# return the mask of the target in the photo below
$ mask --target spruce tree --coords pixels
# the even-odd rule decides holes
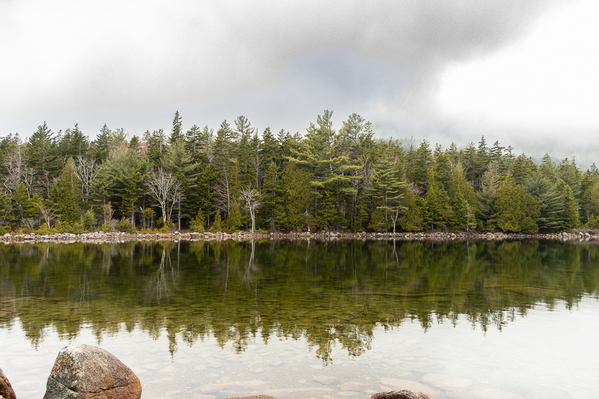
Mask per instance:
[[[184,140],[184,136],[182,128],[182,117],[181,119],[178,109],[176,112],[173,120],[171,133],[169,139],[169,143],[172,145],[177,142],[182,141]]]

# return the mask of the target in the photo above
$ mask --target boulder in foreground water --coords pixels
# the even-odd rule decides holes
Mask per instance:
[[[12,387],[8,379],[1,369],[0,370],[0,399],[16,399],[16,396]]]
[[[377,393],[372,395],[370,399],[430,399],[430,397],[424,393],[411,391],[412,390],[398,390],[392,391]]]
[[[43,399],[52,399],[56,398],[65,399],[75,398],[80,399],[96,398],[101,399],[140,399],[142,390],[140,381],[130,368],[125,365],[117,358],[105,350],[97,347],[86,345],[77,345],[64,347],[58,355],[47,382],[47,388]]]

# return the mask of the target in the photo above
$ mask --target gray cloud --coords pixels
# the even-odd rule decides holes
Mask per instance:
[[[430,95],[436,89],[438,73],[449,64],[484,55],[519,38],[549,5],[547,1],[508,2],[502,1],[473,2],[469,1],[435,2],[409,1],[264,1],[252,2],[230,1],[108,1],[84,2],[69,0],[50,1],[0,1],[0,135],[17,131],[27,135],[46,119],[53,129],[66,128],[78,122],[87,134],[93,135],[104,123],[136,133],[161,127],[168,129],[175,109],[180,109],[186,123],[215,126],[221,121],[244,113],[256,126],[302,130],[324,109],[332,109],[340,120],[353,111],[400,131],[442,131],[443,127],[434,123],[434,109],[430,109]]]

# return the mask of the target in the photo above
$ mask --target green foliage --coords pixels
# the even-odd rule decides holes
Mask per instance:
[[[538,227],[535,221],[540,215],[539,207],[535,200],[531,195],[527,193],[521,185],[514,184],[511,180],[508,180],[499,187],[495,207],[497,226],[505,232],[534,232],[538,231]]]
[[[116,223],[115,224],[116,221],[112,219],[108,219],[110,220],[106,220],[102,225],[100,229],[103,232],[112,232],[116,231],[116,227],[118,226],[118,222]]]
[[[171,131],[155,130],[129,140],[123,129],[102,128],[92,143],[76,125],[55,136],[44,122],[24,145],[15,134],[0,139],[0,177],[4,180],[0,197],[0,224],[14,231],[30,231],[43,224],[46,230],[60,218],[60,229],[93,229],[95,217],[103,216],[99,222],[107,232],[118,228],[119,220],[126,219],[132,224],[123,229],[134,229],[139,222],[144,229],[152,228],[156,216],[168,220],[156,223],[166,230],[172,227],[171,219],[176,215],[179,227],[201,230],[199,214],[203,216],[203,228],[224,223],[211,220],[216,211],[225,220],[229,231],[235,231],[252,222],[252,228],[273,230],[338,229],[386,231],[399,228],[405,231],[440,229],[471,230],[476,223],[481,230],[528,231],[556,231],[594,224],[599,217],[599,170],[593,165],[585,173],[569,158],[555,163],[547,153],[538,165],[527,155],[514,156],[512,148],[495,143],[490,148],[484,139],[460,149],[453,142],[448,148],[412,139],[375,139],[372,125],[357,114],[350,115],[338,130],[334,125],[331,111],[325,111],[309,126],[305,135],[282,130],[275,134],[267,127],[260,135],[245,116],[239,116],[232,126],[224,120],[218,130],[194,125],[184,134],[180,114],[176,111]],[[161,170],[176,181],[177,188],[162,198],[151,189],[151,180]],[[259,210],[238,203],[243,188],[252,187],[260,193]],[[153,214],[153,207],[159,207],[158,215]]]
[[[222,223],[221,219],[220,212],[217,211],[215,217],[213,225],[212,224],[211,232],[218,233],[218,232],[222,232]]]
[[[574,228],[579,227],[580,223],[579,215],[578,210],[578,206],[577,202],[569,185],[565,185],[563,193],[563,205],[562,218],[563,222],[562,227],[565,229],[570,229]]]
[[[155,213],[153,209],[149,208],[145,208],[142,212],[142,217],[143,229],[147,229],[153,226],[154,216],[155,218]]]
[[[498,181],[498,177],[494,171],[490,170],[483,175],[481,186],[481,191],[476,193],[477,201],[475,215],[478,219],[481,229],[490,231],[495,229],[496,225],[495,214],[495,202],[497,198]]]
[[[563,195],[545,174],[546,173],[538,172],[534,174],[525,182],[524,187],[527,193],[531,195],[536,200],[539,210],[539,216],[535,219],[540,231],[556,231],[561,229],[563,221],[562,221],[564,205]]]
[[[311,211],[312,193],[310,183],[309,176],[304,170],[299,168],[295,163],[291,162],[284,167],[281,185],[283,193],[285,212],[285,222],[284,227],[293,230],[301,230],[303,225],[306,224],[306,217]]]
[[[383,208],[377,208],[373,214],[371,218],[370,223],[368,226],[369,229],[379,232],[387,231],[390,227],[390,223],[385,217]]]
[[[588,222],[587,221],[586,227],[591,228],[599,228],[599,217],[593,214]]]
[[[123,230],[126,232],[133,232],[134,230],[131,221],[123,216],[120,220],[118,224],[118,228],[121,230]]]
[[[82,200],[82,196],[80,183],[76,175],[74,159],[70,157],[63,169],[60,177],[54,186],[54,200],[57,205],[61,220],[68,224],[73,224],[80,220],[83,215],[81,207]]]
[[[425,228],[424,211],[426,204],[424,200],[413,193],[411,189],[406,190],[404,203],[406,208],[405,214],[400,221],[401,228],[405,231],[420,231]]]
[[[90,231],[96,228],[97,224],[97,221],[95,217],[95,213],[91,209],[87,211],[83,215],[82,219],[82,223],[85,230]]]
[[[239,209],[237,205],[234,205],[231,209],[226,221],[227,232],[232,233],[239,231],[239,229],[242,225],[241,221],[241,217]]]
[[[205,232],[205,220],[204,215],[201,209],[199,209],[195,217],[190,224],[191,229],[196,232],[203,233]]]

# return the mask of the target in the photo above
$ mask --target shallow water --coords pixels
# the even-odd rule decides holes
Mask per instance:
[[[11,381],[19,398],[43,397],[45,382],[59,349],[70,343],[88,343],[106,348],[134,370],[142,382],[144,398],[169,397],[210,398],[269,393],[278,398],[338,397],[369,397],[373,392],[401,388],[420,390],[435,398],[596,398],[599,360],[595,331],[599,331],[599,256],[598,247],[551,242],[511,242],[494,243],[350,242],[173,243],[36,245],[11,245],[0,248],[0,366]]]

